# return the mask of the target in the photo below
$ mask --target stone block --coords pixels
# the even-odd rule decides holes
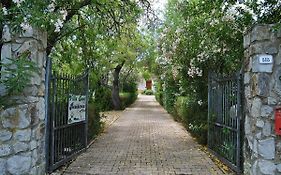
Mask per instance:
[[[0,145],[0,157],[7,156],[11,154],[12,152],[11,146],[7,144],[4,144]]]
[[[274,57],[275,59],[274,58],[275,65],[280,66],[281,64],[281,45],[280,45],[278,54]]]
[[[253,118],[257,118],[260,117],[261,111],[262,102],[260,98],[255,98],[253,101],[252,107],[251,110],[251,115]]]
[[[253,147],[252,151],[257,154],[258,152],[258,143],[257,139],[254,139],[253,142]]]
[[[30,84],[32,85],[36,85],[40,86],[42,81],[41,76],[37,73],[33,73],[33,75],[30,79]]]
[[[23,94],[26,96],[38,96],[39,90],[38,86],[32,85],[30,86],[26,86],[23,91]]]
[[[45,99],[44,98],[40,98],[38,103],[37,103],[36,107],[38,111],[37,115],[41,121],[44,121],[45,117]]]
[[[243,41],[243,45],[244,49],[245,49],[249,47],[251,42],[250,35],[251,34],[246,34],[245,36],[244,34]]]
[[[276,165],[277,170],[280,174],[281,170],[281,164],[277,164],[279,165]]]
[[[29,113],[28,112],[28,105],[21,105],[18,110],[18,114],[19,118],[18,128],[23,129],[29,127],[31,122],[31,118]]]
[[[17,133],[14,134],[15,139],[19,141],[30,141],[31,137],[31,129],[27,129],[23,130],[19,130],[15,132]]]
[[[36,52],[38,49],[37,45],[37,41],[35,40],[28,40],[24,42],[21,46],[16,52],[17,55],[19,55],[27,51],[31,51],[31,53]]]
[[[273,112],[273,108],[267,105],[263,105],[261,108],[261,116],[264,117],[270,117]]]
[[[261,173],[265,175],[275,175],[276,166],[273,162],[265,160],[259,160],[258,165],[259,168]]]
[[[281,70],[279,70],[275,77],[277,80],[276,79],[275,84],[273,90],[273,91],[280,96],[281,96],[281,80],[279,78],[281,75]]]
[[[245,118],[245,123],[244,127],[245,131],[245,135],[250,135],[252,131],[251,130],[251,122],[249,117],[248,116],[247,114]]]
[[[258,144],[258,151],[259,155],[261,155],[264,159],[271,160],[275,158],[275,142],[274,138],[267,138],[269,139],[260,140]]]
[[[267,44],[264,49],[265,49],[265,53],[268,54],[272,54],[270,55],[274,54],[277,54],[278,52],[278,45],[280,44],[272,42],[268,44]]]
[[[21,156],[17,156],[17,155],[12,157],[7,160],[7,168],[9,172],[9,173],[18,175],[23,174],[28,174],[30,170],[31,166],[31,157]]]
[[[6,173],[6,160],[4,159],[0,159],[0,173],[1,175],[5,175]]]
[[[23,142],[16,142],[13,146],[14,152],[17,153],[27,151],[29,149],[29,145]]]
[[[30,142],[30,149],[33,150],[36,148],[37,148],[37,141],[33,140]]]
[[[22,34],[22,37],[26,37],[27,38],[32,37],[36,34],[36,30],[35,32],[34,29],[32,27],[28,27],[26,31],[25,29]]]
[[[265,50],[264,45],[263,43],[254,43],[256,44],[252,44],[249,48],[249,54],[250,56],[254,56],[258,54],[265,54]]]
[[[1,61],[4,65],[5,64],[11,63],[11,61],[6,58],[10,58],[11,60],[12,56],[12,49],[11,49],[12,47],[10,43],[7,43],[3,45],[1,51]]]
[[[251,79],[251,76],[249,72],[246,72],[244,75],[244,85],[249,84]]]
[[[2,84],[0,84],[0,96],[3,96],[7,94],[7,90],[5,86]]]
[[[11,41],[12,38],[11,37],[10,29],[9,29],[8,25],[4,25],[3,29],[3,33],[2,36],[1,36],[4,42],[8,42]]]
[[[257,120],[256,125],[257,127],[261,128],[265,125],[264,124],[263,120]]]
[[[269,94],[269,88],[270,76],[268,74],[264,73],[261,73],[254,75],[252,79],[251,85],[252,95],[255,96],[257,95],[263,97],[267,97]]]
[[[13,43],[11,44],[12,48],[12,51],[15,52],[18,50],[20,49],[18,48],[20,48],[22,44],[17,43]]]
[[[255,136],[259,141],[262,137],[262,132],[258,132],[258,134],[257,132]]]
[[[271,29],[272,28],[267,25],[258,25],[253,28],[251,33],[249,34],[251,34],[251,38],[250,40],[251,42],[258,41],[266,40],[270,39],[272,33]]]
[[[45,84],[43,83],[41,83],[40,87],[39,87],[37,96],[42,97],[46,96],[45,95]]]
[[[266,121],[262,130],[264,136],[270,136],[272,132],[272,125],[268,120],[267,123]]]
[[[37,163],[39,158],[38,155],[37,150],[33,150],[32,153],[32,166],[35,166]]]
[[[273,65],[275,64],[260,64],[259,61],[259,55],[255,55],[257,56],[253,57],[252,62],[252,72],[259,73],[257,72],[261,72],[272,73],[273,69]]]
[[[12,137],[12,132],[11,132],[7,130],[1,130],[0,135],[0,141],[4,142],[10,140]]]
[[[277,103],[277,99],[272,97],[268,97],[267,100],[268,105],[276,105]]]

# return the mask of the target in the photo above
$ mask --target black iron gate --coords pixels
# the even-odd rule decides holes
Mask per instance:
[[[224,76],[212,73],[209,73],[209,81],[208,85],[209,89],[208,98],[208,146],[210,150],[218,156],[221,160],[227,164],[234,170],[239,173],[242,168],[242,145],[242,122],[243,118],[242,105],[242,77],[240,73],[237,73],[232,76]]]
[[[55,169],[64,164],[85,149],[87,145],[87,141],[88,101],[88,89],[89,84],[88,77],[88,72],[87,72],[80,76],[71,76],[63,74],[57,74],[52,71],[49,80],[48,95],[47,132],[47,161],[47,169],[50,173]]]

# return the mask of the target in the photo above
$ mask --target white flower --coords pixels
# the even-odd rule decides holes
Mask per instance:
[[[20,24],[20,26],[22,29],[22,30],[26,31],[31,29],[31,27],[29,23],[25,22],[24,22]]]
[[[200,99],[197,103],[201,106],[203,103],[202,99],[201,101]]]
[[[55,8],[55,5],[53,1],[52,3],[47,6],[47,11],[51,13],[54,12]]]
[[[3,7],[2,10],[4,15],[8,15],[8,12],[6,7]]]
[[[60,31],[63,26],[63,21],[60,19],[59,19],[55,22],[54,26],[55,24],[55,32],[60,32]]]
[[[67,13],[68,15],[67,10],[61,10],[60,13],[62,15],[62,19],[65,20],[66,20],[67,15]]]
[[[19,8],[21,4],[21,3],[25,1],[23,0],[12,0]]]

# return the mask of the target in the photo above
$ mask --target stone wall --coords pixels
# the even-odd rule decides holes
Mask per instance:
[[[6,58],[16,59],[19,54],[28,50],[31,54],[30,59],[38,65],[39,69],[39,73],[35,73],[30,82],[21,95],[12,97],[13,101],[13,105],[4,110],[0,111],[0,175],[11,174],[30,174],[39,175],[45,173],[45,126],[44,122],[45,114],[45,103],[44,99],[45,89],[45,68],[46,56],[45,52],[47,44],[47,34],[37,30],[31,29],[20,35],[16,36],[11,35],[7,26],[4,29],[4,36],[3,34],[4,44],[1,53],[1,58],[3,62],[8,61]],[[3,95],[3,86],[0,90]]]
[[[281,105],[281,82],[279,78],[281,75],[281,30],[277,31],[273,31],[273,25],[257,25],[250,30],[244,37],[244,43],[246,62],[244,70],[245,104],[244,103],[245,115],[245,131],[244,154],[244,173],[247,174],[257,175],[264,174],[281,174],[281,136],[276,136],[274,129],[274,110],[277,105]],[[259,61],[261,54],[273,55],[273,64],[264,64]]]

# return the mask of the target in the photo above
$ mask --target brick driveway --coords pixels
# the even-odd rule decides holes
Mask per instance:
[[[172,118],[155,100],[153,96],[139,96],[138,100],[132,107],[127,109],[118,120],[109,127],[106,132],[99,137],[90,147],[87,151],[78,157],[69,167],[64,174],[97,174],[101,175],[120,174],[125,175],[127,174],[152,175],[179,174],[177,175],[196,174],[206,175],[219,174],[223,174],[219,169],[206,154],[198,149],[199,145],[194,141],[180,124],[175,122]]]

